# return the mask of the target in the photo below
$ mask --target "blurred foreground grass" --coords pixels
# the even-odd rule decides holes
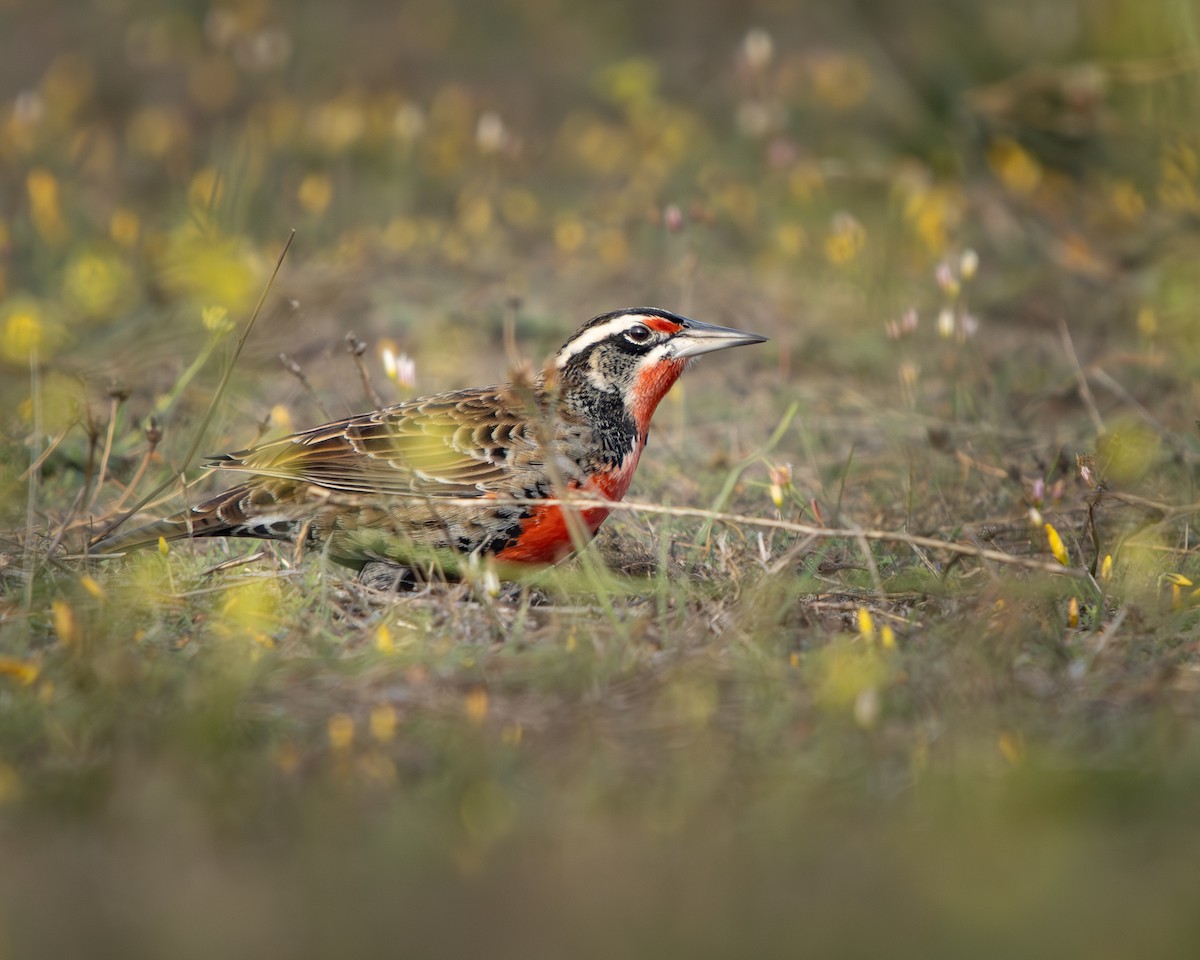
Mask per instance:
[[[1195,549],[1199,170],[1197,16],[1186,2],[872,3],[839,7],[510,3],[296,4],[40,3],[0,1],[0,856],[0,952],[14,956],[342,955],[387,949],[422,955],[847,955],[1193,955],[1196,949],[1200,702]],[[572,563],[536,578],[550,605],[465,584],[383,603],[312,559],[261,545],[190,544],[101,565],[73,560],[90,529],[179,471],[240,330],[291,228],[299,235],[201,449],[229,450],[370,405],[343,338],[357,334],[367,375],[388,400],[505,377],[504,320],[513,317],[522,349],[539,360],[591,314],[644,301],[770,334],[773,343],[695,370],[663,405],[633,493],[638,500],[817,525],[920,535],[1042,561],[1035,569],[905,544],[633,511],[613,518],[599,550],[612,574]]]

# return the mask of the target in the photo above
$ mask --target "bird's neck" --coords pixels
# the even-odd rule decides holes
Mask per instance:
[[[649,419],[641,420],[629,406],[628,399],[618,391],[601,389],[586,380],[568,381],[560,384],[557,392],[558,430],[561,439],[569,445],[574,438],[581,438],[589,449],[583,453],[600,461],[607,468],[618,469],[636,461],[647,435]]]
[[[644,439],[648,432],[651,419],[660,402],[686,369],[688,364],[688,360],[662,360],[651,367],[641,372],[633,384],[625,401],[626,408],[637,424],[639,432]]]

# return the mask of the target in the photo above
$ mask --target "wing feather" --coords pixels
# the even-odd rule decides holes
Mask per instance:
[[[389,496],[412,495],[454,497],[483,495],[485,486],[499,484],[511,474],[513,464],[536,454],[537,448],[523,403],[497,388],[480,388],[427,399],[420,399],[330,423],[252,448],[210,460],[210,466],[257,475],[303,482],[337,493]]]

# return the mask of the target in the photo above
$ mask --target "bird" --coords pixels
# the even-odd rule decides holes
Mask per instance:
[[[422,397],[318,426],[248,449],[210,458],[207,467],[249,475],[244,481],[195,506],[144,527],[98,539],[92,549],[105,554],[180,538],[242,537],[293,542],[363,574],[368,567],[403,571],[402,580],[431,558],[451,577],[466,557],[490,557],[503,570],[558,563],[591,538],[612,511],[602,503],[625,497],[647,442],[653,415],[661,400],[695,359],[710,352],[766,341],[762,335],[691,319],[654,306],[606,312],[584,323],[538,372],[501,385],[464,389]],[[571,495],[594,503],[578,509],[561,504]]]

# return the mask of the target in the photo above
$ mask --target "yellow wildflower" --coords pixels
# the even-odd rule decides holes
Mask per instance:
[[[36,168],[27,173],[26,184],[30,202],[31,215],[35,228],[45,242],[54,246],[60,245],[66,240],[68,232],[61,210],[58,179],[51,172],[42,168]]]
[[[875,633],[875,629],[873,617],[868,608],[864,607],[859,607],[857,613],[857,621],[859,632],[861,635],[869,639],[873,637]]]
[[[304,177],[297,191],[297,198],[302,208],[305,212],[314,216],[319,216],[325,212],[331,202],[333,191],[332,181],[328,175],[321,173],[313,173]]]
[[[1059,534],[1052,524],[1044,523],[1044,529],[1050,550],[1057,561],[1064,566],[1070,565],[1070,559],[1066,548]]]
[[[345,713],[336,713],[330,717],[327,723],[327,735],[331,748],[338,753],[349,749],[353,744],[355,733],[355,726],[353,718]]]
[[[394,707],[389,704],[380,704],[372,709],[369,716],[369,728],[372,736],[378,743],[385,743],[393,739],[397,726],[397,715]]]
[[[40,668],[35,662],[11,657],[0,657],[0,676],[6,676],[12,678],[23,686],[28,686],[34,683],[39,676]]]
[[[993,172],[1011,192],[1024,195],[1033,193],[1041,183],[1043,175],[1042,167],[1038,160],[1026,151],[1021,145],[1011,138],[1003,137],[992,142],[987,151],[987,161]]]
[[[481,687],[476,687],[467,693],[464,703],[464,708],[468,718],[473,723],[478,724],[483,722],[487,715],[489,707],[489,698],[486,690]]]

